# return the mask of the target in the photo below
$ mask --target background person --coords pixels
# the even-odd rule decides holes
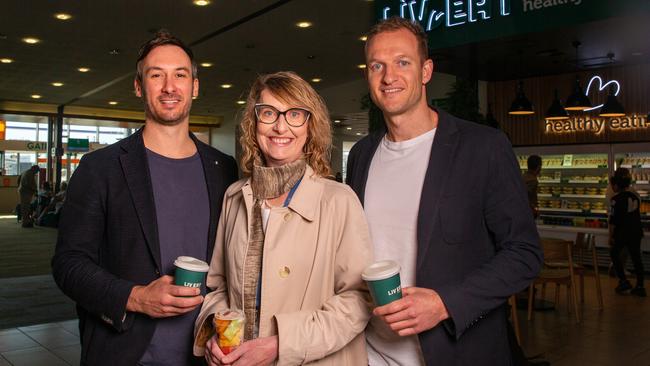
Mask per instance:
[[[611,203],[609,222],[610,253],[616,275],[619,279],[619,283],[615,290],[618,293],[623,293],[629,290],[631,294],[643,297],[647,296],[644,286],[644,271],[640,246],[643,233],[640,217],[640,199],[637,193],[630,190],[631,178],[628,168],[618,168],[610,179],[611,185],[615,194],[611,199]],[[621,252],[626,247],[634,265],[637,281],[634,289],[626,277]]]
[[[40,169],[37,165],[33,165],[19,176],[18,181],[18,191],[20,195],[20,214],[22,222],[22,227],[27,228],[33,228],[32,205],[32,200],[37,192],[36,174],[38,174]]]
[[[536,218],[539,216],[538,193],[538,187],[539,185],[538,178],[541,172],[542,160],[540,156],[536,155],[531,155],[527,160],[527,171],[523,175],[523,180],[527,190],[529,204],[534,217]]]
[[[195,355],[205,354],[211,365],[296,365],[301,364],[349,366],[367,365],[367,358],[363,334],[369,315],[367,288],[361,278],[361,272],[372,259],[367,225],[359,201],[349,187],[331,180],[329,160],[331,144],[330,120],[323,100],[308,83],[292,72],[280,72],[259,77],[251,88],[241,125],[242,171],[251,176],[232,185],[227,191],[207,283],[212,292],[207,295],[196,324]],[[213,337],[206,343],[212,332],[212,315],[227,308],[243,309],[246,316],[245,343],[225,357]]]

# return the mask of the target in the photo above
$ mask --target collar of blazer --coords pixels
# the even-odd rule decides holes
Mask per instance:
[[[126,182],[139,219],[140,225],[151,254],[158,269],[161,268],[160,250],[154,199],[146,152],[142,135],[142,127],[131,136],[123,140],[121,147],[123,152],[120,156],[120,161]],[[210,222],[208,243],[213,243],[216,231],[217,214],[220,207],[211,203],[216,201],[218,193],[224,191],[222,173],[223,166],[216,155],[212,153],[210,147],[201,142],[190,132],[190,136],[195,143],[198,152],[201,158],[210,202]],[[208,258],[212,247],[208,244]]]
[[[453,167],[454,152],[458,145],[459,138],[457,118],[445,112],[434,107],[430,107],[438,114],[438,124],[432,146],[424,182],[418,211],[417,230],[418,253],[417,258],[417,269],[426,264],[426,255],[430,242],[435,236],[433,230],[435,226],[433,222],[438,213],[440,198],[448,175],[440,172],[449,172]],[[363,171],[363,182],[361,187],[361,199],[365,198],[365,188],[372,159],[382,139],[386,133],[385,128],[368,136],[370,143],[369,153],[365,155],[365,160],[360,166]]]

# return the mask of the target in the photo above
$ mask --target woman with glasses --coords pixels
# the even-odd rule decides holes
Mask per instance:
[[[372,259],[368,230],[360,203],[353,192],[345,185],[332,180],[329,162],[331,142],[330,119],[323,100],[310,85],[292,71],[259,76],[251,89],[240,126],[242,149],[241,168],[248,177],[232,185],[226,192],[207,283],[210,292],[206,297],[196,324],[194,353],[205,356],[210,365],[296,365],[309,363],[317,365],[368,365],[363,331],[369,318],[369,299],[366,287],[361,278],[361,271]],[[214,337],[213,315],[227,309],[238,309],[245,314],[243,344],[225,356]]]

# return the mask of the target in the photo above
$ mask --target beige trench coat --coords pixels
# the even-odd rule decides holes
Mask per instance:
[[[373,260],[368,228],[362,208],[356,196],[348,186],[315,175],[309,166],[288,207],[272,208],[266,230],[263,259],[259,337],[279,335],[279,353],[276,365],[298,365],[303,364],[349,366],[367,365],[367,356],[363,332],[370,315],[369,295],[361,277],[362,269]],[[219,310],[230,307],[242,309],[244,263],[248,242],[248,233],[253,203],[250,179],[244,179],[233,184],[226,192],[213,255],[207,279],[207,287],[212,291],[206,297],[196,322],[194,352],[198,356],[203,355],[207,332],[213,333],[210,317]]]

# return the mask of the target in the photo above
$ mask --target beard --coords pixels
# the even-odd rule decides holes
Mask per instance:
[[[153,108],[149,102],[147,96],[145,89],[143,87],[142,92],[142,99],[143,101],[146,119],[157,123],[166,126],[173,126],[177,125],[181,123],[189,117],[192,101],[190,98],[188,102],[180,112],[160,113]],[[174,97],[178,97],[179,99],[183,99],[176,95],[172,94],[168,96]]]

